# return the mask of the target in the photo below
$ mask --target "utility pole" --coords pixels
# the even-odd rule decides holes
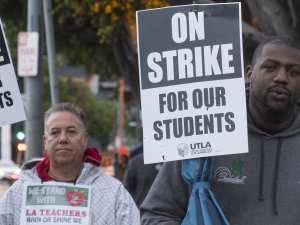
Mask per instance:
[[[136,110],[136,122],[137,120],[136,129],[136,140],[138,144],[140,141],[140,107],[139,103],[140,103],[137,99]]]
[[[45,24],[46,37],[47,47],[47,54],[49,70],[50,85],[51,99],[52,106],[58,103],[59,103],[59,92],[57,79],[56,72],[56,62],[55,45],[54,30],[53,26],[52,7],[51,0],[45,0],[43,1],[43,5]]]
[[[124,133],[124,79],[122,76],[120,79],[120,85],[119,89],[120,97],[120,103],[119,101],[120,107],[120,121],[119,119],[120,123],[119,126],[120,126],[119,130],[120,132],[121,146],[123,145]]]
[[[11,160],[11,125],[9,124],[10,125],[6,125],[2,127],[1,128],[1,159]]]
[[[43,145],[42,139],[43,133],[43,69],[43,48],[44,36],[43,29],[44,25],[43,14],[43,1],[39,0],[28,0],[28,6],[27,31],[37,31],[39,34],[39,44],[38,67],[38,72],[37,76],[33,77],[24,77],[25,91],[28,100],[26,108],[27,119],[25,127],[27,149],[28,149],[25,153],[25,161],[27,161],[34,157],[42,157]]]

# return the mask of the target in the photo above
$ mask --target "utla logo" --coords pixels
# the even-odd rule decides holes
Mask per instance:
[[[211,148],[211,146],[210,142],[207,142],[205,146],[204,143],[201,142],[199,143],[190,144],[190,148],[193,149],[198,149]]]
[[[188,149],[189,151],[188,145],[184,143],[183,143],[179,145],[178,144],[177,151],[178,149],[178,154],[183,157],[185,157],[188,153]]]
[[[66,194],[67,201],[68,201],[71,206],[77,206],[81,204],[85,201],[86,197],[83,193],[84,192],[78,192],[78,191],[75,187],[74,191],[68,191]]]

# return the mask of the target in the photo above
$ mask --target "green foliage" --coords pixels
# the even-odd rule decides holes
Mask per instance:
[[[100,39],[100,43],[110,43],[127,34],[126,25],[135,25],[136,21],[136,10],[155,8],[169,6],[164,0],[71,0],[55,0],[55,4],[53,8],[53,12],[57,19],[58,24],[73,25],[80,27],[87,27],[96,30]]]
[[[164,0],[55,0],[53,3],[53,8],[56,48],[57,53],[61,53],[66,56],[72,65],[84,65],[87,73],[101,73],[102,78],[111,76],[114,74],[121,74],[115,60],[111,45],[112,43],[130,35],[133,37],[132,42],[136,42],[135,14],[137,10],[148,9],[169,6]],[[17,36],[18,32],[27,30],[27,1],[25,0],[9,0],[1,0],[0,16],[5,25],[5,31],[9,44],[13,61],[16,69],[17,57]]]
[[[113,55],[112,48],[108,45],[104,45],[96,44],[89,42],[85,41],[84,39],[73,34],[68,34],[63,32],[58,34],[56,38],[57,53],[63,54],[68,60],[69,64],[76,66],[84,65],[86,73],[89,74],[96,73],[101,74],[102,79],[104,77],[108,78],[113,74],[119,74],[119,70]]]
[[[115,60],[111,46],[111,44],[125,37],[129,36],[133,37],[132,42],[136,43],[136,10],[164,7],[169,5],[163,0],[55,0],[53,7],[54,21],[57,29],[56,36],[58,51],[62,52],[70,61],[74,65],[84,65],[88,73],[97,72],[101,69],[101,75],[110,76],[114,74],[121,74]]]
[[[60,102],[69,102],[74,104],[80,107],[86,112],[87,116],[87,131],[91,137],[92,136],[98,140],[105,146],[109,143],[111,133],[115,131],[117,118],[117,104],[113,102],[103,101],[100,100],[93,94],[91,92],[85,81],[78,79],[70,77],[67,78],[59,77],[58,82],[60,98]],[[44,111],[51,107],[50,86],[48,77],[45,77],[44,82]]]

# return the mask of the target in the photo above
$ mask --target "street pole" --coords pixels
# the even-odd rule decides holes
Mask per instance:
[[[11,148],[12,150],[11,143],[11,125],[6,125],[2,127],[1,128],[1,159],[10,160],[12,159],[11,154]]]
[[[59,92],[57,79],[56,72],[56,60],[55,45],[54,30],[53,26],[52,7],[51,0],[45,0],[43,1],[43,5],[45,24],[46,37],[47,49],[47,54],[49,70],[50,85],[51,99],[52,106],[58,103],[59,103]]]
[[[25,87],[25,91],[28,101],[26,108],[27,119],[25,127],[27,150],[25,153],[25,162],[29,160],[34,157],[41,157],[43,150],[43,144],[42,140],[43,132],[43,75],[43,43],[44,39],[43,26],[43,1],[39,0],[28,0],[28,9],[27,28],[28,32],[33,31],[37,31],[39,34],[38,73],[36,77],[25,77],[24,80]]]
[[[120,94],[120,103],[119,101],[120,107],[120,121],[119,119],[120,123],[119,125],[120,127],[120,132],[121,146],[123,145],[124,133],[124,79],[122,76],[120,79],[120,86],[119,90]]]
[[[140,110],[139,103],[137,100],[136,111],[136,122],[137,120],[136,129],[136,140],[138,144],[140,141]]]

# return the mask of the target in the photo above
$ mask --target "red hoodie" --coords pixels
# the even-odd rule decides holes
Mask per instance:
[[[83,162],[90,163],[94,165],[99,167],[102,162],[102,159],[100,155],[99,156],[99,152],[96,148],[92,147],[85,150],[83,157]],[[45,162],[44,171],[43,170],[43,161],[38,162],[36,165],[36,169],[39,177],[41,178],[42,172],[44,173],[43,177],[43,181],[53,181],[53,179],[49,176],[47,172],[50,168],[50,160],[48,156],[45,158]]]

